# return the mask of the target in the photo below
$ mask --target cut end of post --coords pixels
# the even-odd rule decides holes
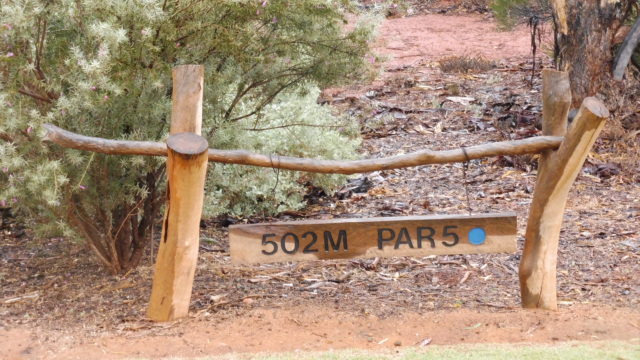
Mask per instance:
[[[46,130],[46,132],[43,138],[44,141],[52,141],[52,134],[57,127],[54,125],[47,123],[43,124],[42,123],[42,127]]]
[[[606,106],[602,101],[595,97],[588,97],[583,100],[582,107],[583,108],[589,111],[593,114],[599,118],[609,118],[610,114]]]
[[[208,143],[205,138],[194,133],[185,132],[172,135],[168,138],[167,143],[167,147],[172,150],[180,154],[187,155],[196,155],[204,153],[208,150]]]

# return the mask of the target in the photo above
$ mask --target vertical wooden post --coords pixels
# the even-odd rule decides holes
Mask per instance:
[[[167,144],[168,149],[167,172],[169,180],[168,187],[168,202],[163,227],[161,241],[156,262],[151,299],[148,310],[148,317],[155,321],[167,321],[187,316],[198,255],[200,222],[204,196],[204,187],[208,157],[208,145],[206,139],[193,133],[180,133],[169,137]]]
[[[556,136],[564,136],[567,130],[568,116],[572,99],[570,85],[569,74],[565,72],[547,69],[542,70],[543,90],[542,96],[543,106],[543,124],[542,129],[543,135]]]
[[[556,280],[556,269],[559,238],[563,215],[569,190],[579,173],[586,157],[604,125],[604,121],[609,115],[608,111],[601,101],[593,97],[585,98],[558,151],[542,155],[537,182],[530,210],[525,239],[525,245],[520,265],[520,282],[522,303],[524,308],[539,308],[553,310],[557,309]],[[547,90],[543,96],[547,103],[544,107],[545,115],[545,125],[550,133],[563,131],[559,121],[565,121],[567,107],[567,96],[553,106],[547,102],[559,99],[553,96],[553,91]],[[547,72],[548,80],[555,76],[565,77],[556,73]],[[551,127],[547,126],[547,121],[552,123]],[[567,85],[558,85],[560,89]],[[551,117],[562,118],[553,120]]]
[[[163,222],[162,236],[156,262],[151,297],[147,313],[148,317],[155,321],[170,321],[187,315],[197,261],[199,242],[199,226],[203,203],[206,172],[208,143],[201,135],[203,85],[204,67],[196,65],[186,65],[173,68],[172,112],[170,136],[167,142],[168,153],[167,164],[168,187],[167,192],[167,205]]]
[[[172,108],[170,134],[175,134],[185,132],[190,132],[201,135],[204,76],[204,66],[200,65],[183,65],[175,67],[172,71],[173,84],[172,95]]]
[[[568,122],[568,115],[570,110],[572,99],[570,85],[569,74],[565,72],[548,69],[542,71],[543,88],[542,97],[543,105],[542,134],[546,136],[565,136],[567,132]],[[553,156],[558,150],[544,150],[540,155],[538,161],[537,184],[548,182],[546,179],[554,174],[554,170],[549,168]],[[553,174],[546,174],[549,170]],[[555,253],[556,251],[549,250]]]
[[[552,158],[556,151],[552,150],[546,150],[540,154],[538,162],[538,172],[536,186],[530,210],[525,238],[525,247],[520,265],[520,278],[521,296],[523,307],[531,308],[540,306],[551,309],[556,309],[556,270],[559,235],[559,227],[557,239],[552,236],[541,240],[539,233],[544,232],[540,224],[542,213],[548,200],[548,194],[541,195],[543,184],[547,184],[559,175],[550,168]],[[544,68],[542,72],[543,87],[542,98],[543,104],[542,135],[559,136],[564,136],[567,130],[568,116],[571,104],[571,93],[568,73]],[[544,260],[544,265],[536,270],[548,272],[548,279],[536,278],[533,274],[535,263]],[[542,292],[553,298],[541,305],[538,300]],[[564,206],[559,215],[561,221]],[[532,276],[536,280],[529,280]]]

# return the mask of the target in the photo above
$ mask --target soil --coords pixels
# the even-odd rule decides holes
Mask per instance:
[[[282,213],[276,220],[345,218],[377,216],[498,212],[515,211],[519,220],[519,252],[506,254],[328,261],[240,266],[230,264],[226,225],[238,219],[212,219],[205,222],[189,318],[161,325],[144,320],[151,286],[153,249],[142,266],[124,276],[107,276],[85,247],[60,238],[35,240],[17,224],[3,222],[0,249],[0,359],[66,359],[192,356],[241,352],[397,347],[430,344],[550,342],[640,338],[640,227],[638,132],[622,127],[629,115],[620,109],[596,145],[570,194],[560,241],[558,280],[559,312],[520,310],[517,271],[525,224],[536,176],[535,156],[503,157],[471,162],[463,173],[463,164],[428,166],[371,173],[356,177],[333,197],[311,191],[307,209]],[[361,150],[363,157],[382,157],[423,149],[443,149],[538,135],[541,112],[539,71],[530,84],[531,60],[527,28],[498,32],[494,21],[485,14],[441,15],[434,8],[415,6],[420,14],[386,20],[381,29],[378,51],[391,57],[376,82],[325,91],[321,100],[361,121],[364,140]],[[441,70],[451,55],[493,61],[490,69],[455,72]],[[542,55],[537,62],[547,66],[550,60]]]
[[[295,351],[320,351],[352,348],[381,349],[428,344],[493,343],[552,343],[564,341],[590,341],[611,339],[637,341],[640,319],[638,311],[591,304],[574,306],[555,312],[511,310],[481,311],[466,309],[451,310],[405,311],[401,314],[389,317],[380,317],[370,314],[342,311],[339,304],[329,301],[327,305],[295,306],[272,304],[268,306],[249,306],[237,316],[220,319],[216,314],[204,318],[194,317],[171,324],[154,324],[143,322],[130,322],[107,334],[94,335],[79,331],[47,334],[22,329],[0,330],[3,346],[3,359],[37,358],[50,359],[101,359],[187,357],[200,357],[220,354]]]
[[[529,31],[523,24],[509,31],[500,31],[496,28],[496,24],[489,15],[449,15],[426,14],[417,16],[393,19],[387,19],[380,28],[381,36],[377,50],[388,57],[384,67],[391,69],[409,65],[416,65],[426,60],[435,60],[449,56],[462,56],[479,57],[507,63],[514,60],[521,60],[531,55],[530,44],[531,40]]]

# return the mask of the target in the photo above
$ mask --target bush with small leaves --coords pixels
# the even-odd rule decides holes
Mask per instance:
[[[164,159],[134,156],[110,156],[70,150],[42,142],[42,124],[48,122],[84,135],[115,139],[162,141],[167,137],[171,102],[171,67],[181,64],[205,64],[205,98],[203,109],[203,133],[214,148],[245,148],[269,153],[306,156],[352,157],[357,143],[347,119],[338,118],[314,101],[319,88],[339,84],[368,75],[367,61],[373,22],[363,22],[345,31],[345,14],[352,6],[348,0],[181,1],[171,0],[57,0],[2,0],[0,10],[0,208],[11,207],[42,234],[59,234],[85,240],[107,269],[116,274],[127,271],[138,265],[164,201]],[[219,165],[210,167],[206,209],[209,214],[222,213],[242,214],[277,211],[300,206],[301,182],[299,174]],[[330,188],[336,185],[336,177],[313,177],[309,179]]]

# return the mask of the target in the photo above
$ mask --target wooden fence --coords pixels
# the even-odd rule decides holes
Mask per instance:
[[[443,151],[423,150],[403,155],[377,159],[348,161],[311,159],[264,155],[240,150],[235,151],[208,149],[207,141],[201,135],[204,68],[198,65],[183,65],[173,69],[173,98],[170,135],[166,143],[112,140],[83,136],[46,123],[47,139],[64,147],[116,155],[138,155],[167,156],[168,196],[161,241],[157,258],[148,316],[155,321],[173,320],[187,315],[198,253],[199,229],[203,200],[207,161],[322,173],[350,174],[423,165],[459,162],[494,156],[540,153],[537,181],[527,223],[524,248],[519,270],[522,304],[525,308],[557,309],[556,282],[556,266],[560,230],[568,193],[609,114],[602,102],[594,97],[586,98],[569,127],[568,119],[571,97],[568,74],[552,70],[543,70],[543,136],[519,140],[491,143]],[[288,246],[283,237],[282,247]],[[434,240],[424,235],[424,239]]]

